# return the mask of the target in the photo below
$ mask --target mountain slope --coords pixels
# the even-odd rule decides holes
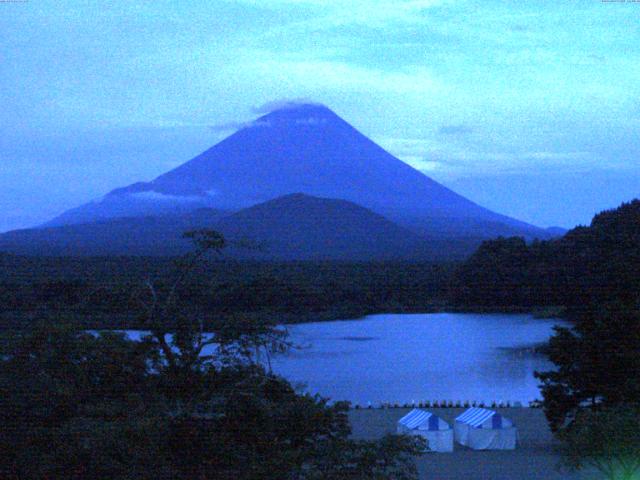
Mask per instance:
[[[189,243],[181,238],[182,233],[189,230],[213,226],[226,213],[210,209],[201,209],[188,213],[160,216],[128,217],[105,219],[90,223],[75,224],[35,229],[16,230],[0,235],[0,251],[25,255],[64,256],[149,255],[157,256],[174,255],[186,252],[190,247]]]
[[[427,240],[371,211],[348,201],[332,199],[323,199],[302,194],[290,194],[240,211],[219,221],[216,226],[227,237],[233,239],[245,238],[258,243],[262,250],[244,252],[235,250],[236,255],[270,259],[293,260],[313,259],[354,260],[427,259],[437,254]]]
[[[524,307],[558,305],[579,309],[589,305],[594,305],[600,308],[609,303],[637,305],[640,297],[640,200],[636,199],[613,210],[603,211],[595,216],[589,226],[579,226],[567,232],[564,236],[551,240],[527,244],[520,238],[504,238],[487,241],[458,269],[451,284],[451,298],[456,304],[483,308]]]
[[[183,254],[189,250],[190,244],[181,238],[182,232],[197,228],[211,228],[223,233],[232,246],[224,252],[226,256],[242,259],[277,260],[433,260],[459,258],[470,251],[477,242],[455,242],[423,238],[407,229],[397,225],[378,214],[348,201],[313,197],[302,194],[290,194],[230,214],[208,209],[201,209],[191,213],[156,217],[135,217],[103,220],[96,222],[10,232],[0,236],[0,251],[20,254],[43,255],[97,256],[108,255],[145,255],[154,256]],[[236,245],[241,242],[251,244],[251,249]]]
[[[485,209],[444,187],[390,154],[370,140],[326,107],[312,104],[304,104],[277,110],[258,119],[193,159],[149,182],[142,182],[115,190],[102,199],[67,212],[52,221],[49,225],[59,225],[94,221],[98,219],[127,215],[163,214],[205,207],[227,210],[244,208],[285,195],[298,192],[320,197],[344,199],[356,203],[418,232],[441,237],[478,237],[487,238],[502,234],[545,238],[548,234],[543,230]]]

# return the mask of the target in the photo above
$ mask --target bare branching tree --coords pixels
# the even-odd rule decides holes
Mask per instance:
[[[161,288],[153,282],[151,278],[147,278],[144,285],[146,294],[141,299],[143,315],[142,322],[143,326],[150,331],[151,340],[157,344],[161,351],[167,366],[173,369],[191,369],[215,360],[226,362],[246,361],[252,363],[259,363],[262,358],[266,359],[268,369],[271,370],[270,355],[275,352],[284,352],[292,346],[287,340],[288,332],[283,328],[276,328],[269,322],[242,316],[235,316],[228,319],[206,324],[208,332],[205,332],[205,314],[184,310],[184,306],[180,301],[181,291],[191,279],[195,271],[209,255],[220,256],[227,243],[221,234],[211,230],[202,229],[186,232],[183,237],[192,241],[194,249],[176,261],[176,274],[169,284]],[[202,355],[207,346],[215,346],[215,354]]]

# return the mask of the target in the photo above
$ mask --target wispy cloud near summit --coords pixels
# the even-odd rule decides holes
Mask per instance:
[[[293,109],[305,105],[313,105],[323,107],[324,105],[310,99],[302,98],[294,98],[292,99],[280,99],[271,101],[264,103],[259,106],[252,108],[252,112],[258,114],[267,114],[279,110]]]

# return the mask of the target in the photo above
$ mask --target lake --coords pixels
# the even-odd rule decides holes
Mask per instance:
[[[273,370],[295,383],[304,383],[307,391],[329,397],[334,400],[348,400],[359,405],[378,404],[382,402],[403,403],[438,400],[499,402],[504,401],[527,403],[541,397],[533,371],[551,369],[552,365],[543,355],[532,352],[531,347],[546,341],[552,333],[552,327],[560,321],[538,319],[526,314],[487,314],[431,313],[427,314],[379,314],[356,320],[309,323],[288,326],[291,338],[300,347],[285,355],[280,355],[272,360]]]
[[[297,346],[291,352],[271,358],[272,369],[310,393],[318,393],[333,400],[348,400],[361,406],[376,405],[385,402],[401,404],[428,401],[520,402],[525,405],[541,396],[533,371],[552,369],[552,365],[544,355],[531,351],[534,347],[548,340],[555,324],[567,325],[561,321],[535,318],[527,314],[486,314],[431,313],[427,314],[378,314],[355,320],[335,321],[289,325],[290,340]],[[130,338],[139,338],[144,332],[128,330]],[[208,347],[204,353],[209,353],[215,347]]]

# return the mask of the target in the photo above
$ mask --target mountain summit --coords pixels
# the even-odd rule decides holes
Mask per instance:
[[[326,107],[318,104],[291,104],[260,117],[193,159],[149,182],[142,182],[114,190],[102,199],[69,211],[50,222],[49,226],[91,222],[107,218],[185,212],[204,207],[234,211],[289,194],[299,192],[319,197],[348,200],[369,209],[421,234],[436,237],[446,236],[487,238],[499,235],[523,235],[527,237],[547,237],[544,230],[487,210],[446,188],[387,152]]]

